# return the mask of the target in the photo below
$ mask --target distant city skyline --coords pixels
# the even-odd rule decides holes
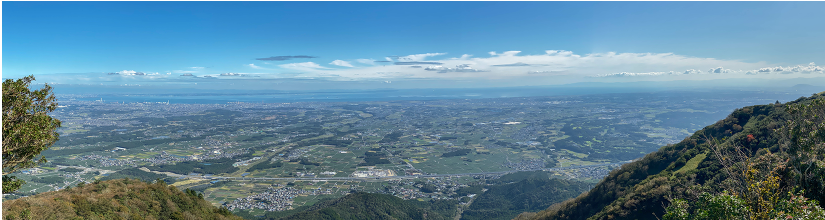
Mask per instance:
[[[533,86],[591,82],[617,82],[738,79],[817,81],[825,77],[825,30],[815,27],[824,26],[825,16],[820,11],[825,2],[3,2],[3,79],[35,75],[40,83],[161,86],[187,88],[208,85],[212,88],[239,89],[338,89]]]

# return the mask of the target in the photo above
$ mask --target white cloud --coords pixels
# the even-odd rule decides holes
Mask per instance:
[[[757,68],[750,70],[744,70],[736,71],[724,69],[722,73],[743,73],[746,75],[756,75],[760,73],[765,74],[777,73],[780,74],[790,74],[801,73],[805,74],[816,73],[825,73],[825,68],[816,65],[815,63],[811,62],[807,66],[803,65],[792,66],[782,67],[784,66],[767,67]],[[711,69],[710,73],[711,72],[719,72],[715,69]]]
[[[356,61],[360,63],[372,65],[374,65],[375,60],[373,59],[357,59]]]
[[[679,74],[675,72],[671,71],[667,73],[660,72],[644,73],[630,73],[626,72],[605,74],[597,75],[597,77],[616,76],[640,76],[663,75],[701,75],[714,74],[737,75],[742,75],[749,76],[756,75],[760,73],[765,74],[777,73],[778,74],[793,74],[800,73],[804,74],[817,73],[825,73],[825,68],[817,66],[813,63],[811,63],[806,66],[801,65],[784,67],[783,66],[769,67],[765,67],[749,70],[733,70],[720,67],[712,68],[705,72],[695,69],[689,69]]]
[[[121,75],[132,75],[138,72],[135,71],[133,70],[123,70],[121,71],[115,72]]]
[[[514,56],[521,52],[522,51],[506,51],[502,53],[498,53],[494,51],[492,51],[488,53],[492,56]]]
[[[303,70],[308,70],[325,69],[329,69],[313,62],[304,62],[300,63],[292,63],[279,65],[279,67],[288,69]]]
[[[639,73],[622,72],[618,73],[614,73],[599,75],[596,76],[599,77],[619,77],[638,76],[657,76],[662,75],[669,74],[670,73],[663,72],[653,72]],[[671,72],[670,72],[671,75],[673,73]]]
[[[199,73],[200,71],[205,69],[205,67],[199,67],[195,66],[197,67],[190,67],[186,68],[189,70],[173,70],[172,73],[182,74],[187,73]]]
[[[485,71],[475,69],[471,67],[467,64],[463,64],[459,65],[455,65],[457,66],[454,68],[439,66],[429,66],[425,68],[424,69],[424,70],[431,71],[437,71],[438,73],[457,72],[483,72]]]
[[[582,54],[561,50],[548,50],[534,54],[512,50],[513,51],[483,53],[476,56],[461,54],[450,56],[439,53],[430,53],[369,59],[337,60],[330,62],[326,67],[313,62],[298,62],[279,65],[275,62],[265,64],[261,62],[242,64],[234,67],[240,69],[223,71],[244,72],[244,68],[258,73],[241,73],[247,79],[273,79],[284,80],[293,79],[308,80],[357,81],[361,80],[374,82],[395,81],[393,85],[408,83],[414,80],[429,80],[448,83],[453,82],[466,86],[471,82],[485,82],[489,85],[501,86],[506,85],[545,85],[581,82],[663,81],[678,80],[703,80],[749,78],[773,79],[792,78],[812,78],[825,76],[825,68],[808,61],[797,65],[785,66],[764,62],[747,62],[739,60],[726,60],[703,57],[694,57],[668,53],[618,53],[614,52]],[[136,70],[124,70],[111,74],[115,76],[95,74],[103,80],[113,82],[134,82],[156,80],[187,80],[193,82],[204,79],[203,76],[210,76],[216,80],[222,79],[229,80],[243,78],[233,74],[218,75],[216,70],[211,71],[201,67],[184,67],[177,70],[139,75]],[[191,74],[199,77],[179,77],[183,74]],[[384,59],[407,63],[394,63]],[[71,79],[77,81],[82,79]]]
[[[429,70],[430,71],[434,70],[438,70],[445,67],[440,66],[429,66],[425,68],[425,70]]]
[[[502,79],[516,77],[543,77],[554,76],[577,77],[581,78],[586,77],[619,73],[624,72],[626,76],[635,75],[630,73],[643,73],[664,72],[674,76],[686,74],[707,74],[707,70],[722,67],[741,69],[752,69],[765,66],[765,63],[749,63],[738,61],[721,60],[710,58],[689,57],[670,53],[598,53],[583,55],[576,54],[571,51],[557,50],[546,50],[543,54],[525,55],[520,51],[490,52],[490,56],[482,57],[474,57],[464,54],[459,57],[448,57],[440,59],[427,59],[445,54],[441,53],[418,54],[403,56],[392,56],[400,62],[431,62],[440,64],[426,68],[410,68],[410,66],[392,65],[376,65],[372,59],[358,59],[357,62],[372,65],[364,67],[356,67],[349,69],[325,69],[313,63],[291,64],[282,67],[292,69],[299,69],[306,72],[297,75],[304,77],[312,77],[322,75],[333,75],[348,79],[388,78],[394,77],[413,78],[475,78]],[[679,72],[670,72],[679,69],[689,71]],[[465,64],[468,67],[458,67]],[[727,70],[723,68],[720,72]]]
[[[784,67],[781,66],[761,68],[753,71],[764,73],[773,73],[786,74],[803,73],[807,74],[812,73],[825,73],[825,68],[816,65],[812,62],[805,66],[801,65]]]
[[[335,60],[328,64],[330,64],[339,66],[348,67],[355,67],[349,63],[349,62],[341,60]]]
[[[248,64],[245,66],[247,66],[254,69],[267,69],[262,67],[261,67],[254,64]]]
[[[152,81],[160,79],[168,78],[172,73],[166,73],[164,74],[160,72],[144,72],[132,70],[121,70],[123,71],[112,72],[105,74],[109,77],[98,78],[101,79],[105,78],[104,82],[105,81],[111,82],[121,80],[127,80],[133,82],[145,80]],[[120,76],[118,77],[111,77],[113,76]],[[77,78],[72,80],[78,80]],[[90,78],[85,80],[91,80]]]
[[[457,60],[466,60],[470,58],[471,57],[473,56],[468,54],[463,54],[461,57],[457,58],[452,58],[450,59]]]
[[[530,77],[531,82],[538,80],[556,81],[561,78],[583,80],[609,80],[605,77],[620,77],[626,80],[635,77],[657,77],[656,80],[697,79],[711,79],[729,77],[779,77],[780,75],[766,75],[757,73],[820,73],[825,72],[822,67],[817,66],[813,63],[795,66],[774,66],[764,62],[746,62],[735,60],[723,60],[712,58],[692,57],[669,53],[622,53],[610,52],[579,55],[571,51],[557,50],[548,50],[538,54],[527,54],[516,50],[501,52],[491,51],[489,56],[477,57],[465,54],[455,57],[440,57],[446,53],[429,53],[386,57],[382,59],[356,59],[352,61],[334,60],[328,64],[347,68],[328,68],[313,62],[291,63],[277,66],[285,70],[274,74],[260,74],[261,78],[321,78],[333,80],[383,80],[403,78],[412,79],[496,79],[516,80],[520,77]],[[421,65],[396,65],[383,60],[410,63],[421,62]],[[247,65],[252,68],[262,68],[253,64]],[[353,62],[366,65],[356,66]]]
[[[514,56],[521,52],[522,51],[506,51],[500,54],[495,53],[497,52],[490,52],[491,55],[496,56]]]
[[[711,73],[715,73],[717,74],[724,73],[731,73],[732,71],[728,69],[724,69],[723,67],[718,67],[714,68],[712,68],[707,72]]]
[[[159,73],[158,72],[152,73],[147,73],[131,70],[124,70],[115,72],[112,73],[108,73],[108,75],[112,75],[129,76],[148,76],[159,75]]]
[[[229,72],[231,73],[221,73],[220,76],[245,76],[244,74],[238,73],[233,73]]]
[[[544,52],[548,55],[553,55],[555,54],[563,56],[567,56],[574,55],[572,51],[558,50],[547,50]],[[576,56],[578,56],[577,54]]]
[[[418,61],[422,61],[426,59],[428,57],[430,57],[444,55],[447,53],[426,53],[424,54],[417,54],[405,56],[402,56],[397,58],[398,60],[403,62]],[[388,61],[392,61],[391,59],[387,58]]]

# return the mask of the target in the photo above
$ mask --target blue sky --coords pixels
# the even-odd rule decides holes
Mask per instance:
[[[825,2],[3,2],[3,78],[15,78],[31,74],[48,82],[59,83],[157,84],[180,85],[202,82],[240,86],[252,81],[262,84],[301,81],[307,84],[301,88],[323,88],[331,84],[346,84],[361,88],[368,82],[414,87],[462,85],[470,87],[544,85],[584,82],[666,81],[735,78],[808,78],[824,76],[825,52],[825,16],[821,12]]]

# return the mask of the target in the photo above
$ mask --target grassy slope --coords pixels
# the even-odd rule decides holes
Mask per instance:
[[[676,173],[684,173],[698,168],[700,162],[701,162],[707,157],[707,153],[702,153],[690,159],[683,167],[678,170],[674,172],[674,177]]]
[[[118,179],[89,184],[84,186],[44,193],[29,197],[6,201],[2,204],[4,219],[213,219],[217,220],[228,219],[241,219],[227,210],[215,207],[198,195],[190,193],[185,193],[170,185],[161,182],[152,184],[134,180]],[[21,218],[24,213],[28,213],[29,218]]]

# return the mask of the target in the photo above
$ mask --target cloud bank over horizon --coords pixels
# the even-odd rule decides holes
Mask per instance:
[[[510,81],[512,85],[549,85],[580,82],[618,82],[641,81],[706,80],[730,78],[758,78],[825,77],[825,68],[811,62],[794,66],[773,65],[767,62],[751,62],[687,56],[670,53],[594,53],[582,55],[563,50],[547,50],[539,54],[525,54],[520,51],[491,52],[481,57],[468,54],[453,57],[443,52],[369,58],[337,59],[322,63],[310,62],[287,62],[296,58],[318,58],[311,56],[278,56],[257,59],[256,63],[238,64],[236,72],[216,72],[204,67],[187,67],[169,71],[149,71],[125,70],[107,73],[91,73],[73,77],[63,77],[47,76],[51,82],[61,83],[130,82],[193,82],[200,79],[213,81],[220,80],[248,79],[253,76],[256,80],[279,80],[290,79],[336,81],[377,81],[432,80],[448,82],[466,81],[485,82]],[[274,63],[269,61],[288,61]]]

